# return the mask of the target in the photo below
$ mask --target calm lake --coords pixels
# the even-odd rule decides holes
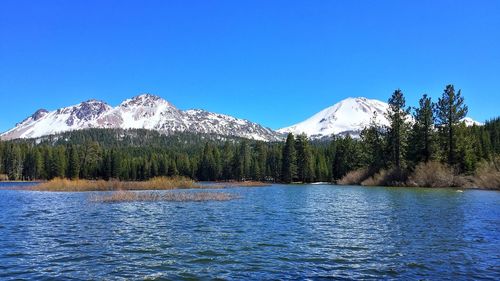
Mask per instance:
[[[458,192],[452,189],[431,189],[343,187],[324,185],[294,186],[275,185],[263,188],[237,188],[208,191],[236,193],[241,199],[216,202],[161,202],[97,203],[89,200],[90,193],[56,193],[10,190],[0,190],[0,279],[122,280],[205,279],[329,279],[440,279],[459,280],[500,279],[500,192],[488,191],[471,191]],[[198,192],[198,190],[184,190],[164,192]]]

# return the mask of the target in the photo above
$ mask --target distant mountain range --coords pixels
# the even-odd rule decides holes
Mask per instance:
[[[294,125],[274,131],[252,122],[226,115],[214,113],[203,110],[180,110],[162,98],[151,94],[143,94],[124,101],[115,108],[100,100],[89,100],[76,105],[50,111],[40,109],[8,131],[0,135],[0,139],[35,138],[65,132],[90,128],[146,129],[153,130],[169,135],[178,132],[212,134],[266,141],[281,141],[287,133],[300,134],[304,133],[312,139],[320,139],[338,135],[350,134],[357,137],[361,130],[370,124],[372,117],[376,114],[376,121],[381,125],[389,125],[385,114],[388,108],[388,104],[381,101],[362,97],[345,99],[330,107],[323,110],[304,121]],[[469,118],[463,120],[467,125],[482,124]]]
[[[224,135],[266,141],[276,141],[282,138],[280,134],[270,129],[249,121],[226,115],[214,113],[202,110],[180,110],[167,101],[157,96],[149,94],[143,94],[124,101],[115,108],[102,101],[89,100],[76,105],[63,108],[52,111],[41,109],[18,124],[12,129],[0,135],[1,139],[34,138],[70,131],[91,128],[149,129],[158,131],[167,134],[178,132],[187,132]]]

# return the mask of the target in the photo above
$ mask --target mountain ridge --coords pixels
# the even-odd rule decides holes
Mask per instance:
[[[70,131],[92,128],[150,129],[169,134],[180,132],[186,132],[216,134],[266,141],[277,141],[281,139],[281,134],[252,122],[227,115],[209,112],[201,109],[184,111],[177,108],[169,102],[158,96],[150,94],[141,94],[125,100],[114,108],[105,102],[95,99],[91,99],[78,104],[49,111],[45,109],[40,109],[30,116],[19,123],[13,128],[1,134],[0,138],[7,140],[21,138],[33,138]]]

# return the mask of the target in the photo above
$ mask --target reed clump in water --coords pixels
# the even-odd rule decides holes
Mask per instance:
[[[85,191],[106,191],[129,190],[163,190],[178,189],[197,188],[201,187],[192,180],[184,177],[156,177],[146,181],[125,181],[111,180],[107,181],[103,180],[72,180],[59,178],[53,179],[47,182],[44,182],[30,188],[31,190],[42,191],[78,192]]]
[[[191,202],[214,201],[226,201],[239,198],[233,194],[218,192],[168,192],[164,193],[156,192],[142,192],[122,191],[118,191],[107,195],[103,195],[95,194],[91,195],[90,200],[94,202],[112,203],[115,202],[152,202],[159,201],[182,202]]]

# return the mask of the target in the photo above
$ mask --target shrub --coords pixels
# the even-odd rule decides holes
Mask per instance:
[[[483,162],[479,164],[479,165],[475,173],[474,181],[474,185],[480,188],[491,189],[500,189],[500,172],[493,162]]]
[[[337,181],[337,184],[342,185],[358,185],[369,177],[370,177],[371,174],[368,169],[364,168],[348,172],[345,176],[341,179]]]
[[[429,161],[431,162],[422,163],[418,164],[412,174],[409,178],[408,184],[409,186],[424,187],[463,187],[467,184],[466,179],[457,175],[450,166],[436,161]]]
[[[362,182],[361,185],[366,186],[405,186],[408,176],[406,171],[401,169],[394,168],[387,170],[382,170]]]

